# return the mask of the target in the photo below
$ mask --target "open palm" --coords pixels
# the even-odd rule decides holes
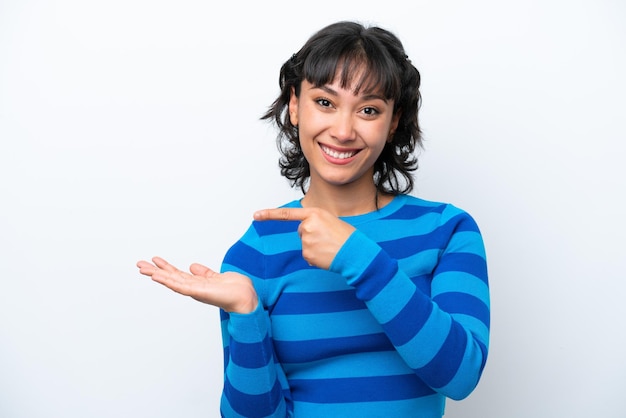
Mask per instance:
[[[178,269],[160,257],[153,257],[151,262],[141,260],[137,263],[140,273],[180,294],[188,296],[200,301],[223,309],[228,312],[241,313],[249,313],[256,309],[258,301],[258,297],[250,279],[246,276],[235,272],[218,273],[205,266],[195,263],[190,266],[189,273]]]

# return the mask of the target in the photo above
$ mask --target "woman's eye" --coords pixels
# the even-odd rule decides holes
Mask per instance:
[[[377,109],[372,107],[367,107],[361,110],[365,114],[369,116],[373,116],[379,113]]]
[[[331,107],[331,102],[327,99],[321,98],[316,100],[319,105],[323,107]]]

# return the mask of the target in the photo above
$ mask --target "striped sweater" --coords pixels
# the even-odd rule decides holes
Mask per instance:
[[[482,237],[471,215],[451,205],[426,201],[409,195],[399,195],[378,211],[342,219],[356,228],[337,254],[328,271],[310,266],[302,257],[297,221],[274,221],[254,222],[242,238],[230,248],[224,259],[221,271],[237,271],[251,277],[259,297],[259,308],[250,314],[221,313],[225,376],[221,407],[222,417],[442,417],[446,398],[461,399],[470,394],[478,382],[487,358],[490,316],[486,260]],[[299,200],[285,207],[301,207]]]

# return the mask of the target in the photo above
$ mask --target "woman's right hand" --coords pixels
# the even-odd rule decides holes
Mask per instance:
[[[228,312],[245,314],[253,311],[257,308],[258,297],[251,281],[247,276],[234,272],[218,273],[205,266],[195,263],[190,266],[190,273],[180,270],[160,257],[154,257],[151,262],[141,260],[137,263],[140,273],[180,294],[192,297],[197,300],[220,308]]]

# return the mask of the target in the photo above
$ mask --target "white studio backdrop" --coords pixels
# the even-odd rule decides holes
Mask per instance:
[[[626,388],[625,281],[624,163],[626,75],[626,5],[620,1],[366,1],[213,3],[191,0],[175,1],[117,0],[108,2],[0,0],[0,416],[8,418],[217,417],[222,378],[222,353],[217,310],[176,294],[138,275],[135,262],[159,254],[182,268],[196,261],[218,268],[225,250],[246,230],[255,209],[275,206],[300,196],[279,175],[273,127],[258,119],[277,95],[278,68],[316,29],[342,18],[377,24],[398,33],[423,79],[422,123],[426,140],[414,194],[428,199],[452,202],[474,214],[486,238],[492,293],[492,339],[490,356],[481,385],[466,401],[448,403],[446,417],[501,418],[554,417],[624,417],[623,392]]]

